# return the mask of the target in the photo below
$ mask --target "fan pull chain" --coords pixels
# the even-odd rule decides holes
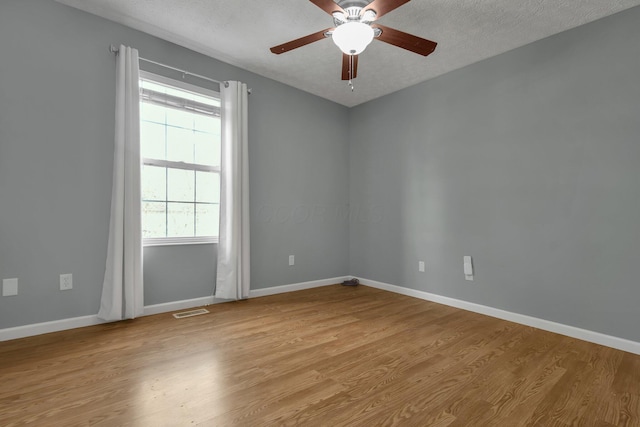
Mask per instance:
[[[354,59],[353,55],[350,55],[349,58],[349,78],[348,85],[350,88],[353,93],[354,91],[354,86],[352,82],[353,72],[353,63]]]

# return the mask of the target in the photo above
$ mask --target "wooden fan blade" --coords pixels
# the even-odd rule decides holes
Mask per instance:
[[[343,8],[336,3],[332,0],[309,0],[314,4],[323,10],[330,15],[333,15],[334,12],[340,12],[346,14]]]
[[[326,38],[325,33],[333,30],[333,28],[329,28],[306,36],[305,36],[271,48],[271,52],[275,54],[280,54],[306,45]]]
[[[348,55],[343,53],[342,70],[342,80],[349,80],[353,79],[357,77],[358,55]]]
[[[373,24],[372,28],[378,28],[383,31],[377,39],[390,44],[413,52],[425,56],[427,56],[435,50],[437,43],[432,41],[415,36],[395,29],[377,24]]]
[[[376,12],[376,19],[380,18],[380,17],[410,1],[411,0],[373,0],[372,2],[363,8],[360,15],[362,16],[367,10],[372,10]]]

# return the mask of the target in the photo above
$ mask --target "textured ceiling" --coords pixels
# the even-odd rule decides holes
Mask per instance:
[[[381,24],[438,42],[435,52],[427,58],[376,40],[359,56],[358,76],[354,81],[355,91],[351,92],[341,77],[341,53],[330,39],[322,40],[278,56],[269,51],[270,47],[334,26],[332,18],[309,1],[299,0],[56,0],[63,3],[123,24],[248,70],[347,106],[353,106],[532,42],[640,4],[640,0],[414,0],[378,19]]]

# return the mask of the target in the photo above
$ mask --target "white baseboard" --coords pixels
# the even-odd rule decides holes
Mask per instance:
[[[446,305],[509,321],[575,338],[640,355],[640,343],[633,341],[571,326],[533,317],[478,304],[452,298],[430,293],[366,279],[359,280],[364,285]]]
[[[250,290],[249,298],[259,297],[307,289],[331,285],[340,283],[351,278],[353,276],[340,276],[342,277],[337,277],[326,279],[298,283],[272,287],[262,289]]]
[[[10,340],[66,330],[96,325],[106,323],[95,315],[90,315],[40,323],[9,328],[0,329],[0,342]],[[210,296],[206,297],[146,306],[144,308],[143,316],[157,314],[213,304],[221,301]]]
[[[171,302],[146,306],[144,308],[144,316],[158,314],[197,307],[208,305],[220,302],[219,300],[215,300],[213,296],[209,296],[198,298]]]
[[[16,327],[0,329],[0,342],[15,339],[38,335],[65,330],[78,328],[105,323],[95,315],[90,315],[88,316],[84,316],[58,320]]]
[[[640,355],[640,343],[592,331],[550,321],[465,301],[426,292],[361,278],[360,281],[363,285],[438,303],[529,326]],[[95,315],[90,315],[10,328],[0,329],[0,342],[15,339],[105,323]],[[253,298],[331,285],[350,279],[351,275],[332,278],[298,283],[261,289],[251,290],[249,297]],[[144,307],[144,316],[180,310],[223,302],[210,296],[206,297],[152,305]]]

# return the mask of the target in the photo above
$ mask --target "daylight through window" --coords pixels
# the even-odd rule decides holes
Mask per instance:
[[[143,238],[146,245],[158,244],[212,242],[217,240],[219,223],[220,177],[220,96],[215,92],[146,73],[141,73],[140,90],[140,128],[142,165],[142,208]]]

